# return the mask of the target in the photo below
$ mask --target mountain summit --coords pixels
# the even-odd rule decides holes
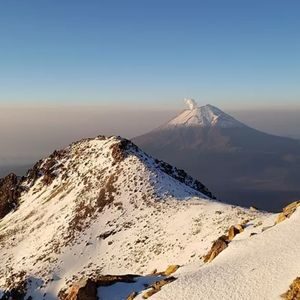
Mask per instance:
[[[212,195],[205,186],[184,172],[148,155],[128,140],[116,136],[109,137],[99,136],[73,143],[65,149],[55,151],[48,157],[37,162],[24,178],[20,179],[10,175],[5,179],[0,181],[0,201],[5,209],[0,217],[0,299],[9,292],[14,293],[21,286],[27,296],[18,299],[48,300],[61,299],[57,295],[70,285],[84,277],[95,277],[105,274],[121,274],[148,273],[155,268],[165,268],[171,264],[184,264],[191,260],[198,261],[200,256],[205,254],[214,240],[232,224],[237,224],[254,217],[257,213],[212,200]],[[125,299],[108,297],[104,298],[100,299]]]
[[[196,178],[198,177],[213,189],[219,199],[241,205],[253,205],[268,210],[277,210],[291,201],[298,199],[300,195],[299,185],[295,179],[300,177],[300,145],[299,141],[288,138],[276,136],[259,131],[244,124],[218,108],[211,105],[198,106],[194,99],[185,99],[188,108],[163,125],[143,135],[133,139],[134,143],[152,155],[166,161],[187,171]]]
[[[208,104],[204,106],[198,106],[195,101],[196,100],[190,99],[185,99],[185,102],[189,105],[189,109],[185,110],[167,123],[166,125],[162,126],[162,128],[178,127],[182,126],[193,127],[191,126],[210,127],[233,128],[245,127],[246,125],[238,121],[218,108],[212,105]]]

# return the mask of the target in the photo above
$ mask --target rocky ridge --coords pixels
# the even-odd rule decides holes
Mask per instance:
[[[247,219],[256,222],[266,214],[224,204],[211,199],[211,194],[205,186],[182,171],[149,156],[130,142],[118,137],[105,137],[101,136],[93,139],[84,139],[54,153],[47,158],[39,161],[17,185],[23,189],[15,198],[17,205],[0,220],[0,295],[9,290],[11,286],[8,282],[19,274],[25,274],[26,288],[25,300],[29,297],[35,299],[54,299],[62,289],[66,289],[81,278],[93,278],[109,274],[147,274],[155,268],[163,269],[172,264],[184,264],[201,258],[209,249],[212,242],[233,224],[239,224]]]

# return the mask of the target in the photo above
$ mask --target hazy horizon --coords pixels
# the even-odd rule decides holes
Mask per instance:
[[[119,135],[129,138],[142,134],[164,123],[184,108],[182,99],[186,97],[196,98],[198,105],[213,104],[249,125],[272,134],[300,138],[298,116],[300,111],[300,93],[299,86],[300,70],[298,29],[300,24],[298,13],[300,6],[297,2],[287,4],[276,0],[241,2],[233,0],[227,1],[217,1],[218,5],[207,1],[152,1],[147,3],[135,0],[115,3],[94,1],[33,1],[19,2],[13,0],[0,3],[1,62],[0,93],[0,166],[31,163],[53,151],[81,138],[100,134]]]
[[[17,107],[13,105],[1,106],[0,115],[0,137],[1,143],[0,166],[5,174],[14,166],[30,165],[41,158],[46,156],[56,149],[62,148],[79,139],[99,135],[119,135],[126,138],[131,138],[145,133],[165,123],[186,107],[182,103],[180,109],[174,101],[174,108],[169,107],[151,108],[128,107],[88,106],[79,105],[37,106],[24,106]],[[259,130],[272,134],[300,139],[300,122],[299,117],[300,109],[287,110],[270,108],[266,109],[224,110],[246,124]]]

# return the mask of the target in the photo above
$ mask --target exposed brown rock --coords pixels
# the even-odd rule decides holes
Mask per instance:
[[[66,151],[64,150],[55,150],[44,163],[41,170],[43,175],[42,182],[46,185],[50,185],[53,181],[57,175],[55,171],[61,166],[57,165],[59,160],[66,154]]]
[[[249,210],[250,208],[250,211],[257,211],[258,209],[258,208],[254,206],[250,206]]]
[[[236,235],[240,233],[244,230],[242,225],[238,224],[239,225],[234,225],[229,228],[228,233],[228,240],[231,240],[229,241],[233,240],[233,239]]]
[[[33,186],[37,179],[38,179],[43,176],[42,180],[42,183],[46,185],[50,185],[53,181],[57,175],[56,171],[62,166],[58,165],[58,161],[62,159],[65,156],[69,154],[69,150],[63,149],[61,150],[56,150],[45,160],[40,160],[30,169],[28,171],[25,178],[23,178],[24,182],[26,180],[28,185]]]
[[[122,139],[117,143],[113,144],[111,147],[111,154],[114,160],[114,163],[120,162],[125,159],[127,155],[127,151],[131,148],[135,150],[136,152],[138,149],[139,148],[130,141],[126,139]]]
[[[96,278],[83,278],[77,282],[72,285],[66,292],[59,292],[59,299],[64,300],[97,300],[97,288],[101,286],[108,286],[119,282],[134,283],[136,277],[140,277],[137,275],[133,275],[101,275]]]
[[[102,239],[104,240],[112,235],[113,235],[117,232],[114,230],[109,230],[111,231],[106,231],[98,236],[98,239]]]
[[[18,201],[21,194],[22,189],[20,185],[20,181],[16,175],[12,173],[5,177],[0,179],[0,219],[2,218],[12,210],[16,207],[18,206]]]
[[[106,205],[107,205],[113,202],[114,200],[114,194],[116,191],[114,184],[117,180],[118,178],[116,174],[113,174],[109,176],[102,188],[100,190],[97,200],[97,205],[99,213]]]
[[[166,278],[158,281],[151,285],[151,287],[157,290],[160,290],[162,286],[163,287],[165,285],[170,283],[176,280],[178,278],[176,278],[172,276],[167,278]]]
[[[280,296],[286,300],[300,300],[300,277],[297,277],[290,286],[288,291],[282,295]]]
[[[142,295],[143,300],[144,299],[147,299],[151,297],[153,295],[159,291],[153,290],[155,289],[151,289],[149,290]]]
[[[296,201],[283,208],[283,209],[282,213],[279,214],[275,222],[275,224],[277,224],[283,221],[291,216],[296,210],[300,205],[300,201]]]
[[[161,273],[161,275],[166,276],[168,276],[172,274],[177,271],[180,266],[178,265],[170,265],[165,271]]]
[[[93,280],[89,279],[82,279],[76,283],[73,284],[67,292],[63,297],[62,295],[60,299],[69,300],[97,300],[97,286],[95,282]]]
[[[127,300],[133,300],[138,294],[136,292],[132,292],[126,299]]]
[[[224,236],[219,237],[213,244],[210,250],[207,255],[204,256],[204,262],[206,263],[210,262],[225,249],[227,248],[229,243],[228,238],[226,235],[222,235]]]
[[[39,160],[33,167],[28,170],[26,175],[25,179],[30,186],[33,186],[37,179],[42,176],[42,174],[40,168],[43,161],[41,160]]]
[[[174,277],[169,277],[164,279],[163,279],[156,282],[150,286],[151,289],[144,293],[142,296],[143,299],[147,299],[149,298],[154,294],[160,291],[163,286],[172,282],[176,280],[176,278]]]

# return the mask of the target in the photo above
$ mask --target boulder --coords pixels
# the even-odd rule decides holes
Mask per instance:
[[[65,297],[62,299],[67,300],[97,300],[97,286],[95,282],[90,279],[81,279],[81,280],[75,283],[71,286],[67,292]]]
[[[229,241],[233,240],[233,239],[237,234],[241,233],[244,229],[242,225],[238,224],[239,225],[234,225],[229,228],[228,233],[228,240],[231,240]]]
[[[151,289],[149,290],[143,294],[142,298],[144,299],[148,299],[149,298],[153,295],[159,291],[153,290],[155,289]]]
[[[213,244],[210,250],[207,255],[204,256],[204,262],[207,263],[211,262],[215,257],[219,255],[222,251],[228,247],[229,241],[227,236],[226,235],[222,235],[224,236],[219,237]]]
[[[177,271],[180,266],[178,265],[170,265],[170,267],[169,265],[165,271],[161,273],[161,275],[166,276],[168,276],[172,274]]]
[[[135,292],[133,292],[125,299],[128,300],[132,300],[138,295],[137,292],[133,291]]]
[[[283,209],[282,213],[279,214],[275,222],[275,224],[277,224],[283,221],[291,216],[296,210],[300,205],[300,201],[296,201],[283,208]]]
[[[150,286],[151,289],[144,293],[142,296],[143,299],[147,299],[149,298],[156,293],[160,291],[163,286],[172,282],[177,279],[174,277],[169,277],[165,278],[156,282]]]
[[[283,299],[288,300],[299,300],[300,298],[300,277],[297,277],[290,286],[288,291],[282,295],[281,296]]]
[[[77,282],[72,285],[66,292],[62,291],[59,294],[59,299],[64,300],[97,300],[97,288],[101,286],[109,286],[118,282],[135,283],[135,278],[140,277],[137,275],[132,275],[101,275],[96,278],[83,278]]]

